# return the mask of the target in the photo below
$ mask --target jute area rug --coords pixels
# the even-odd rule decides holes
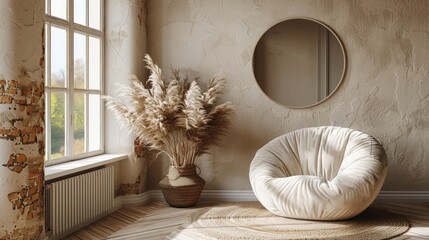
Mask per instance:
[[[322,239],[388,239],[399,235],[407,231],[409,227],[409,223],[404,217],[376,208],[369,208],[356,217],[348,220],[340,221],[316,221],[300,220],[285,218],[274,215],[269,212],[258,202],[239,202],[235,203],[226,203],[210,207],[206,207],[199,211],[189,216],[189,221],[171,233],[167,238],[180,240],[195,239],[201,240],[212,239],[226,239],[230,240],[239,239]]]

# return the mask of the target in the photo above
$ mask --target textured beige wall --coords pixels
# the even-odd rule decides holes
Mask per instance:
[[[44,239],[43,229],[44,221],[43,211],[44,149],[44,80],[43,30],[44,6],[43,1],[35,0],[2,0],[0,4],[0,239]]]
[[[106,94],[114,96],[118,96],[118,84],[128,85],[129,81],[129,75],[134,74],[141,78],[144,76],[144,64],[142,60],[147,50],[146,45],[146,0],[105,0],[106,13],[105,40],[105,79],[106,83],[105,90]],[[146,166],[144,157],[138,157],[134,151],[134,138],[133,134],[129,134],[127,129],[120,126],[114,115],[109,110],[105,110],[105,149],[107,153],[125,153],[129,155],[129,159],[115,164],[115,188],[117,195],[133,194],[143,192],[145,185]]]
[[[363,130],[379,139],[387,151],[389,162],[388,174],[383,190],[429,190],[429,67],[429,1],[373,0],[356,1],[272,0],[234,0],[190,1],[184,0],[149,0],[148,11],[148,51],[164,70],[170,65],[193,69],[206,77],[222,69],[231,83],[225,99],[233,102],[237,109],[232,135],[225,141],[226,146],[210,157],[201,158],[202,175],[207,182],[206,189],[250,189],[248,174],[249,165],[257,149],[274,137],[299,128],[326,125],[335,125]],[[267,99],[257,85],[252,72],[251,62],[254,46],[267,28],[277,22],[290,17],[308,17],[322,21],[332,28],[343,41],[347,54],[348,67],[345,79],[339,90],[330,99],[315,107],[298,110],[285,108]],[[156,188],[167,162],[157,159],[150,162],[149,170],[150,188]]]

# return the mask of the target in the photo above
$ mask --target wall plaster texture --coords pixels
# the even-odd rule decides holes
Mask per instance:
[[[113,96],[117,96],[121,93],[117,91],[120,85],[129,85],[129,77],[132,73],[144,81],[144,64],[143,59],[144,55],[147,51],[146,44],[146,0],[105,0],[106,17],[105,36],[105,94]],[[105,110],[105,149],[107,153],[128,153],[129,159],[114,164],[115,170],[115,187],[116,195],[137,194],[145,191],[146,179],[146,164],[144,151],[134,146],[134,135],[128,132],[127,128],[121,126],[113,114],[110,110]]]
[[[27,0],[11,1],[0,1],[0,117],[1,121],[0,130],[0,239],[43,239],[43,194],[44,164],[43,160],[44,150],[44,109],[43,92],[44,80],[43,33],[44,1]],[[106,0],[106,35],[105,49],[106,47],[105,77],[108,83],[105,87],[107,94],[116,94],[117,83],[128,84],[128,74],[135,74],[142,77],[144,74],[142,58],[146,52],[146,0],[124,1]],[[106,111],[106,153],[128,153],[130,157],[128,161],[124,161],[115,164],[115,184],[117,191],[123,194],[132,194],[141,193],[145,187],[145,171],[144,150],[134,145],[134,137],[121,128],[112,115]]]
[[[0,239],[44,239],[43,231],[44,223],[43,211],[44,149],[44,76],[43,29],[44,5],[43,1],[31,0],[5,0],[0,2],[0,153]]]
[[[429,190],[429,93],[429,1],[373,0],[348,1],[336,0],[218,0],[214,1],[188,0],[148,0],[148,51],[165,71],[170,65],[188,70],[206,78],[221,70],[229,80],[228,92],[223,100],[233,101],[237,109],[231,136],[225,139],[225,147],[216,150],[213,156],[203,156],[199,162],[203,177],[207,182],[206,189],[249,190],[250,186],[248,176],[249,165],[257,149],[275,137],[299,128],[327,125],[347,127],[364,131],[376,137],[385,147],[388,157],[388,175],[382,190]],[[304,109],[289,109],[269,100],[257,85],[252,69],[252,57],[254,48],[261,35],[272,25],[282,20],[296,17],[307,17],[316,19],[330,26],[342,40],[347,53],[347,71],[344,81],[338,90],[331,98],[319,105]],[[168,160],[158,158],[149,161],[149,189],[156,189],[164,168],[168,165]]]

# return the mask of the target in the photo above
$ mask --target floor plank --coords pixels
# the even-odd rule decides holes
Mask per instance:
[[[63,239],[70,240],[76,240],[80,239],[85,240],[109,239],[116,240],[151,239],[165,239],[174,230],[186,221],[187,216],[200,209],[207,206],[217,204],[215,203],[201,203],[194,207],[190,208],[173,208],[168,206],[164,203],[157,202],[153,202],[143,206],[122,208],[108,216],[71,234]],[[411,222],[411,229],[401,236],[394,239],[398,240],[413,239],[419,240],[422,239],[429,239],[429,203],[404,203],[393,202],[389,203],[375,203],[374,206],[405,216]]]

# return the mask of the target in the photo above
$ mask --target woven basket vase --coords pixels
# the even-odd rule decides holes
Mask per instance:
[[[164,197],[166,201],[170,206],[175,207],[189,207],[195,205],[198,201],[205,184],[205,181],[197,174],[196,170],[196,166],[185,166],[187,167],[170,166],[169,173],[158,183],[161,189]]]

